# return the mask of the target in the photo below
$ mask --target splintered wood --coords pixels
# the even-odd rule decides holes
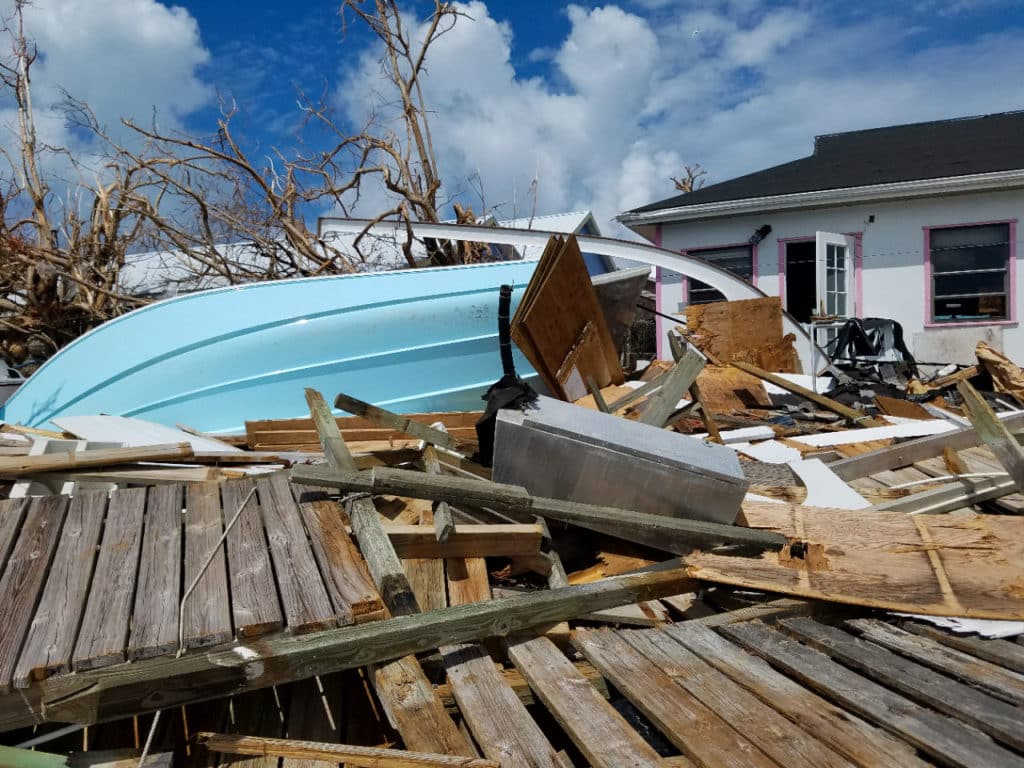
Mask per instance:
[[[556,237],[550,239],[510,325],[512,338],[555,396],[572,401],[588,395],[588,380],[592,378],[597,387],[621,384],[624,378],[615,348],[575,237],[571,235],[566,241]]]
[[[1024,519],[997,515],[907,515],[903,513],[805,507],[787,504],[744,504],[743,512],[749,527],[777,532],[791,539],[781,552],[767,551],[756,559],[700,552],[685,558],[692,577],[704,580],[790,595],[928,615],[1024,620]]]
[[[687,335],[697,347],[722,363],[743,362],[750,363],[771,372],[799,373],[799,360],[793,345],[795,338],[792,334],[782,336],[782,304],[777,297],[719,302],[686,307]]]

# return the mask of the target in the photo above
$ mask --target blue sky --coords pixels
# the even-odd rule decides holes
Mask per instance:
[[[507,216],[530,210],[529,184],[536,180],[538,213],[591,207],[604,228],[617,212],[674,194],[670,178],[685,163],[702,163],[712,182],[809,154],[815,134],[1024,108],[1024,4],[1010,0],[925,0],[837,2],[798,0],[620,0],[616,3],[474,2],[464,5],[471,16],[437,46],[430,60],[427,96],[436,110],[433,126],[447,193]],[[172,5],[151,0],[120,0],[98,15],[94,0],[36,0],[29,22],[46,58],[37,69],[39,103],[55,102],[58,84],[91,102],[108,125],[125,115],[147,121],[156,109],[160,120],[200,133],[212,131],[219,97],[235,100],[244,119],[239,127],[252,148],[291,147],[296,141],[295,87],[327,96],[342,120],[357,124],[366,116],[377,74],[374,44],[357,28],[343,35],[336,2],[281,3],[274,0],[193,0]],[[369,216],[385,202],[381,195],[367,194],[358,212]],[[46,126],[55,140],[72,140],[54,116]],[[412,0],[404,5],[420,14],[430,4]]]

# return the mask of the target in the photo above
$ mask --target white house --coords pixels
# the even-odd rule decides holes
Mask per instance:
[[[813,155],[621,213],[617,219],[657,245],[699,257],[742,275],[768,294],[780,296],[784,307],[802,323],[817,315],[892,318],[902,324],[907,344],[918,360],[972,362],[975,343],[982,339],[1024,363],[1024,339],[1018,302],[1024,278],[1017,270],[1017,221],[1024,211],[1024,111],[858,131],[816,137]],[[680,275],[661,270],[656,278],[659,312],[681,315],[688,304],[717,300],[716,292]],[[659,319],[659,352],[672,322]]]

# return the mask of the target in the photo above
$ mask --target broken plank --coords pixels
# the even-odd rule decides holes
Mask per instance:
[[[181,593],[182,543],[182,511],[183,489],[180,485],[150,487],[146,509],[139,575],[128,650],[129,661],[146,658],[168,652],[178,647],[178,618]]]
[[[437,541],[444,543],[454,530],[454,522],[451,510],[447,502],[441,501],[435,504],[433,510],[433,523]],[[423,463],[428,474],[437,475],[442,474],[441,466],[435,448],[431,445],[426,445],[423,454]]]
[[[997,745],[985,735],[965,724],[922,706],[842,666],[824,654],[788,638],[779,631],[755,621],[721,627],[721,632],[792,676],[797,681],[840,703],[845,707],[905,739],[927,755],[947,765],[969,768],[980,765],[1023,766],[1024,759]]]
[[[226,564],[223,545],[219,543],[223,528],[219,484],[211,482],[188,485],[186,495],[185,534],[185,562],[184,583],[188,586],[192,585],[213,551],[213,558],[184,604],[182,627],[182,637],[185,648],[190,649],[223,643],[232,639],[232,632]]]
[[[240,754],[303,759],[334,763],[343,762],[348,766],[370,768],[415,768],[419,766],[445,768],[500,768],[500,763],[480,758],[346,745],[205,732],[199,732],[196,737],[198,743],[204,744],[212,751],[228,754]]]
[[[0,635],[0,691],[7,691],[27,633],[57,545],[68,505],[68,498],[60,496],[35,497],[29,506],[17,539],[0,580],[0,594],[3,598],[0,608],[0,626],[4,629]]]
[[[689,390],[705,365],[705,359],[695,350],[690,347],[664,380],[660,389],[649,398],[647,407],[640,418],[639,422],[661,428],[676,409],[679,401]]]
[[[261,476],[256,482],[259,504],[266,530],[287,628],[292,632],[311,632],[337,625],[337,619],[319,571],[301,519],[300,513],[285,474],[276,473],[269,476]]]
[[[773,668],[760,658],[742,650],[707,627],[694,622],[685,622],[665,628],[665,634],[698,656],[794,723],[863,768],[921,768],[924,764],[905,743],[829,702]]]
[[[843,405],[832,399],[794,383],[780,376],[770,373],[750,364],[734,360],[731,365],[747,373],[815,403],[825,409],[836,413],[856,423],[864,424],[878,421],[861,412]]]
[[[31,682],[52,674],[70,671],[72,654],[79,624],[85,605],[93,564],[105,513],[108,495],[104,490],[79,494],[71,499],[61,536],[39,605],[36,609],[14,676],[14,685],[25,689]]]
[[[1007,428],[996,416],[992,409],[968,381],[964,380],[957,383],[957,388],[963,400],[963,407],[974,428],[999,461],[1013,479],[1018,490],[1024,490],[1024,450]]]
[[[454,531],[445,542],[437,541],[432,526],[414,525],[388,525],[386,531],[399,558],[450,558],[534,555],[539,552],[542,536],[541,526],[533,524],[465,524],[454,526]]]
[[[660,759],[657,754],[629,724],[585,681],[565,655],[546,637],[509,642],[509,657],[537,695],[594,768],[620,768],[624,766],[658,766]]]
[[[253,492],[256,482],[247,479],[223,484],[222,489],[225,525],[229,524],[241,506],[241,513],[226,538],[233,622],[238,638],[255,636],[280,629],[284,623],[261,514],[261,506]]]
[[[595,583],[534,592],[525,596],[452,607],[429,613],[397,617],[385,622],[371,622],[307,635],[273,634],[254,644],[189,653],[179,658],[154,658],[119,666],[46,679],[38,688],[44,703],[40,711],[21,706],[22,718],[87,723],[167,708],[383,661],[445,645],[466,642],[551,624],[588,612],[684,592],[691,581],[684,567],[652,572],[611,577]]]
[[[0,457],[0,477],[17,478],[23,475],[56,471],[62,471],[148,461],[179,461],[193,456],[191,445],[187,443],[175,444],[150,446],[137,448],[118,448],[95,450],[73,451],[21,457]]]
[[[366,418],[374,422],[425,441],[429,443],[454,450],[459,450],[462,444],[448,433],[402,416],[349,396],[339,392],[335,400],[334,407]]]

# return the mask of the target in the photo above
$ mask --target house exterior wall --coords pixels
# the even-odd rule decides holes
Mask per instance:
[[[986,222],[1011,221],[1024,217],[1024,190],[902,200],[860,205],[726,217],[696,222],[667,222],[659,225],[661,247],[683,251],[747,241],[757,228],[769,223],[773,230],[757,247],[755,284],[768,295],[780,295],[780,255],[785,241],[814,237],[816,230],[861,235],[855,267],[855,315],[861,317],[888,317],[902,324],[907,344],[920,360],[971,362],[974,342],[983,339],[1002,349],[1013,359],[1024,361],[1024,331],[1020,327],[1024,274],[1011,263],[1009,303],[1009,321],[931,325],[928,304],[929,291],[924,228]],[[663,272],[658,294],[660,312],[675,314],[686,308],[687,281]],[[1011,262],[1021,258],[1022,251],[1011,242]],[[666,334],[672,323],[664,322],[660,330]]]

